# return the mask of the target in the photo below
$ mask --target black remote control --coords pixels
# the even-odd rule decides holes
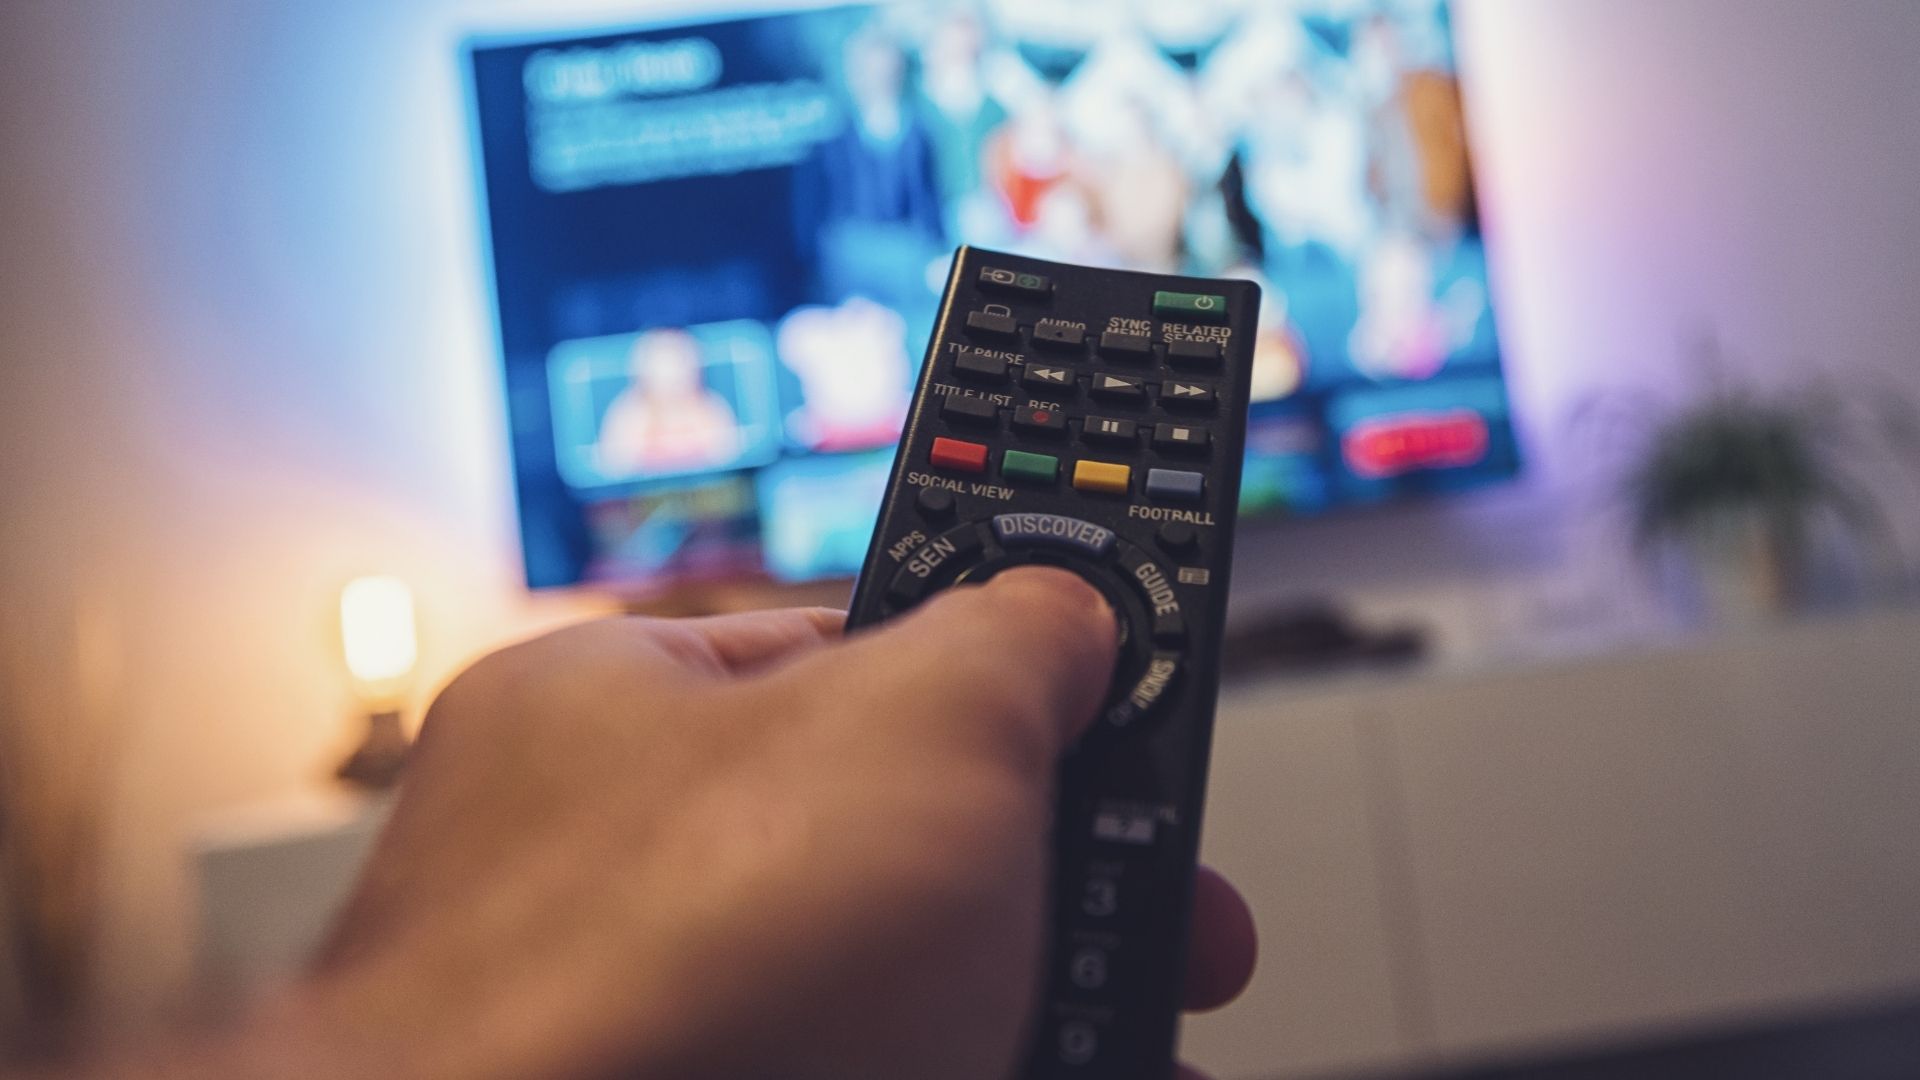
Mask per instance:
[[[1053,895],[1044,999],[1023,1077],[1164,1080],[1171,1076],[1242,460],[1259,288],[1251,283],[1085,268],[962,247],[955,258],[875,535],[851,603],[850,628],[881,622],[951,584],[983,580],[1011,565],[1040,562],[1072,568],[1101,590],[1120,617],[1122,641],[1114,684],[1094,726],[1062,764],[1054,825]]]

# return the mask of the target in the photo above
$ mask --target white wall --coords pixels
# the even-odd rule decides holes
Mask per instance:
[[[206,810],[281,791],[316,775],[339,747],[350,711],[328,615],[340,582],[370,569],[403,574],[420,592],[427,682],[480,647],[579,608],[519,592],[455,46],[461,28],[510,26],[555,10],[528,0],[467,3],[12,0],[0,12],[0,622],[3,718],[115,731],[116,769],[102,789],[114,810],[105,996],[116,1017],[150,1016],[184,977],[186,909],[177,849],[183,827]],[[1811,5],[1713,0],[1479,0],[1461,14],[1516,390],[1540,472],[1532,482],[1455,504],[1253,531],[1239,584],[1256,600],[1303,590],[1345,590],[1371,612],[1432,617],[1465,646],[1507,641],[1563,607],[1579,622],[1616,570],[1609,541],[1589,530],[1556,429],[1570,399],[1625,372],[1670,376],[1680,335],[1709,322],[1761,367],[1791,372],[1804,356],[1850,370],[1886,372],[1920,394],[1920,255],[1911,181],[1920,164],[1920,75],[1904,52],[1920,35],[1920,6],[1898,0]],[[556,17],[617,20],[659,5],[572,2]]]
[[[1461,0],[1456,17],[1510,378],[1532,474],[1520,484],[1445,505],[1243,531],[1244,562],[1269,569],[1257,585],[1242,576],[1243,612],[1290,591],[1337,590],[1377,616],[1409,615],[1434,621],[1456,651],[1527,649],[1529,640],[1550,641],[1658,626],[1666,617],[1617,539],[1618,507],[1597,483],[1613,447],[1569,436],[1573,408],[1602,387],[1640,386],[1673,401],[1698,385],[1687,343],[1709,329],[1725,343],[1731,374],[1778,387],[1823,372],[1856,395],[1889,384],[1920,404],[1920,212],[1913,193],[1920,166],[1920,71],[1910,59],[1920,36],[1920,6],[1906,0],[1809,3],[1786,0]],[[1908,571],[1920,555],[1920,463],[1908,460],[1903,476],[1879,460],[1859,464],[1886,487]]]

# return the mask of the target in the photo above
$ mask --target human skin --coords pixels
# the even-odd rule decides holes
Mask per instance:
[[[451,1080],[596,1080],[600,1077],[975,1080],[1012,1074],[1039,991],[1051,792],[1057,759],[1091,720],[1112,674],[1114,619],[1094,589],[1065,571],[1029,568],[946,593],[890,625],[841,639],[842,613],[810,609],[684,620],[629,618],[586,623],[507,649],[479,662],[448,686],[431,709],[388,825],[310,977],[229,1033],[102,1066],[88,1075],[123,1077],[430,1077]],[[1247,908],[1221,878],[1203,871],[1197,890],[1188,1005],[1213,1008],[1237,995],[1251,975],[1255,942]]]

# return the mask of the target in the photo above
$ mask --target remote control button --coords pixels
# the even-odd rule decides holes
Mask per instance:
[[[1029,363],[1024,366],[1021,383],[1030,389],[1046,392],[1070,391],[1075,386],[1075,377],[1071,370],[1061,367]]]
[[[1091,390],[1095,395],[1112,400],[1139,402],[1144,401],[1146,384],[1143,379],[1127,376],[1122,376],[1105,373],[1097,373],[1092,377]]]
[[[1065,414],[1059,408],[1045,404],[1037,405],[1031,404],[1015,408],[1012,421],[1015,427],[1032,433],[1053,434],[1062,433],[1067,430],[1067,422]]]
[[[1129,729],[1136,726],[1150,715],[1165,698],[1181,672],[1182,654],[1170,651],[1156,651],[1151,656],[1146,669],[1121,701],[1109,709],[1103,720],[1112,728]]]
[[[977,279],[979,286],[1036,297],[1045,297],[1051,295],[1053,284],[1049,278],[1032,273],[982,266]]]
[[[926,591],[927,583],[922,579],[912,576],[903,569],[896,574],[889,586],[887,593],[888,602],[898,608],[908,607],[917,602]]]
[[[1130,446],[1135,444],[1138,425],[1132,420],[1087,416],[1083,426],[1083,437],[1086,441],[1110,444],[1125,444]]]
[[[1176,556],[1184,556],[1197,550],[1199,545],[1199,532],[1193,526],[1182,522],[1169,522],[1160,526],[1156,533],[1156,540],[1161,548]],[[923,495],[933,489],[923,489]]]
[[[1089,1022],[1075,1021],[1062,1025],[1057,1040],[1058,1059],[1064,1064],[1071,1066],[1082,1066],[1091,1062],[1099,1051],[1099,1037],[1095,1028]]]
[[[1129,493],[1131,469],[1128,465],[1082,460],[1076,463],[1072,484],[1077,490],[1123,495]]]
[[[1001,470],[1003,476],[1014,479],[1051,483],[1057,479],[1059,470],[1059,459],[1054,456],[1007,449],[1003,454]]]
[[[1192,502],[1200,500],[1204,493],[1204,475],[1198,472],[1162,469],[1148,469],[1146,492],[1150,498]]]
[[[980,334],[997,337],[1011,337],[1017,335],[1018,325],[1010,309],[1000,305],[988,305],[982,310],[970,312],[965,321],[969,331]]]
[[[993,426],[998,424],[999,410],[992,402],[985,399],[956,395],[946,396],[942,402],[941,413],[944,418],[966,424]]]
[[[1007,377],[1008,361],[1003,357],[975,349],[962,348],[954,359],[953,368],[957,375],[981,382],[1001,382]]]
[[[1158,821],[1152,814],[1133,809],[1107,807],[1094,814],[1091,825],[1091,835],[1097,841],[1140,847],[1152,847],[1158,831]]]
[[[1171,341],[1167,348],[1167,358],[1170,363],[1183,366],[1202,367],[1216,367],[1222,362],[1222,350],[1219,342],[1208,340],[1188,340]]]
[[[1153,314],[1164,319],[1179,319],[1208,322],[1225,322],[1227,317],[1227,302],[1225,296],[1164,291],[1157,291],[1153,298]]]
[[[1042,319],[1035,327],[1032,333],[1032,339],[1036,344],[1047,347],[1061,349],[1078,349],[1082,347],[1085,339],[1085,329],[1081,324],[1052,319]]]
[[[964,472],[979,473],[986,471],[988,449],[985,445],[946,438],[936,438],[933,442],[929,457],[930,463],[936,467]]]
[[[1140,926],[1150,920],[1159,899],[1146,876],[1151,874],[1154,857],[1151,851],[1107,848],[1061,867],[1061,891],[1072,900],[1075,909],[1068,925],[1070,940],[1077,944],[1120,945],[1123,939],[1115,935]]]
[[[1109,955],[1106,949],[1089,945],[1076,948],[1067,962],[1067,975],[1070,982],[1081,990],[1096,991],[1103,989],[1107,985],[1109,970]]]
[[[970,523],[936,537],[908,557],[890,584],[888,594],[890,600],[900,606],[911,604],[922,597],[943,566],[971,555],[985,545],[978,523]]]
[[[1143,361],[1150,358],[1152,353],[1152,341],[1147,335],[1108,331],[1099,338],[1099,350],[1102,355],[1125,360]]]
[[[1119,910],[1120,889],[1118,881],[1111,876],[1095,875],[1088,878],[1082,888],[1080,907],[1083,914],[1098,919],[1105,919],[1114,916]]]
[[[1154,638],[1160,645],[1175,645],[1184,642],[1185,628],[1181,605],[1165,570],[1150,554],[1138,547],[1122,542],[1116,561],[1122,574],[1138,588],[1154,618]]]
[[[1209,384],[1167,380],[1160,383],[1160,401],[1162,405],[1171,406],[1211,409],[1217,402],[1216,390]]]
[[[915,499],[916,508],[923,517],[934,520],[943,520],[951,517],[956,511],[956,501],[952,492],[944,488],[925,487],[920,489]]]
[[[1204,452],[1209,448],[1210,432],[1204,427],[1178,424],[1160,423],[1155,426],[1152,441],[1155,448],[1163,451],[1186,452]]]
[[[1009,547],[1034,546],[1053,546],[1080,552],[1096,558],[1103,558],[1113,547],[1117,538],[1113,530],[1081,519],[1055,514],[1018,513],[998,515],[991,520],[994,533],[1002,544]]]

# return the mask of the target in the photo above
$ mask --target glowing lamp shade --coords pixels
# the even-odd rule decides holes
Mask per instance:
[[[415,667],[417,652],[413,598],[406,583],[389,575],[357,578],[346,585],[341,596],[341,626],[346,665],[357,683],[366,693],[391,693],[400,688]]]

